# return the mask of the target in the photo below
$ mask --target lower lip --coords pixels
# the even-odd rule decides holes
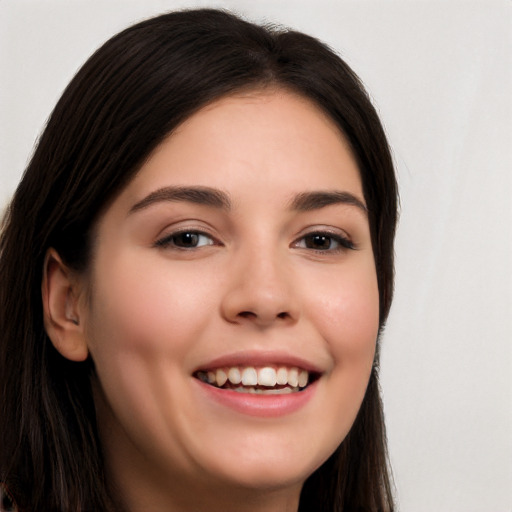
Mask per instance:
[[[226,389],[221,389],[194,379],[197,383],[202,393],[206,394],[208,398],[221,405],[232,409],[240,413],[252,416],[261,417],[277,417],[293,413],[304,407],[311,400],[315,393],[318,380],[311,384],[303,391],[279,395],[244,393]]]

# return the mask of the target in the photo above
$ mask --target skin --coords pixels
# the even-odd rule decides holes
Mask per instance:
[[[362,207],[344,201],[303,211],[290,206],[297,194],[321,191],[349,193],[365,205],[357,165],[342,135],[330,119],[309,101],[286,91],[266,91],[224,98],[199,111],[180,126],[160,146],[97,222],[93,264],[86,276],[73,276],[52,250],[48,254],[43,293],[48,331],[56,347],[68,358],[80,361],[90,355],[96,364],[95,398],[108,472],[129,510],[174,511],[296,511],[303,481],[328,458],[348,433],[364,396],[373,361],[378,328],[378,290],[367,215]],[[247,415],[209,399],[193,374],[217,357],[242,353],[276,359],[276,354],[298,356],[321,372],[313,396],[297,411],[272,417]],[[143,201],[154,192],[169,186],[214,188],[226,194],[231,202],[230,210],[186,200]],[[202,233],[197,247],[176,247],[182,238],[170,236],[182,230]],[[311,245],[312,233],[327,233],[327,245]],[[349,240],[353,247],[347,249],[337,242],[340,236]]]

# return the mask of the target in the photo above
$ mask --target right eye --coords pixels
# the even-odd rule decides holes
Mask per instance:
[[[212,237],[203,232],[190,230],[183,231],[172,233],[158,240],[155,244],[158,247],[184,249],[191,249],[191,250],[210,245],[214,245],[215,242]]]

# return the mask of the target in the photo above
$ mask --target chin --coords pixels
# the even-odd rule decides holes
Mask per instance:
[[[233,475],[225,482],[227,487],[234,489],[237,488],[244,491],[254,491],[258,493],[265,492],[277,492],[292,489],[301,489],[306,479],[310,476],[310,472],[303,472],[291,471],[287,468],[283,468],[278,471],[269,471],[268,467],[264,468],[248,468],[235,475]]]
[[[257,456],[249,457],[240,454],[232,460],[217,461],[216,468],[210,468],[216,476],[223,480],[226,485],[243,489],[274,491],[291,488],[301,488],[308,477],[331,455],[327,453],[322,459],[317,454],[306,459],[281,450],[271,454],[260,451]]]

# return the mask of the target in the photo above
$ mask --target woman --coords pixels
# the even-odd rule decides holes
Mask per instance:
[[[5,218],[0,248],[1,415],[2,443],[0,477],[21,510],[122,510],[373,511],[393,509],[378,381],[378,337],[390,308],[393,283],[393,242],[396,219],[396,184],[388,144],[377,116],[355,74],[324,45],[301,33],[262,28],[215,9],[170,13],[135,25],[111,39],[91,57],[68,86],[52,115]]]

